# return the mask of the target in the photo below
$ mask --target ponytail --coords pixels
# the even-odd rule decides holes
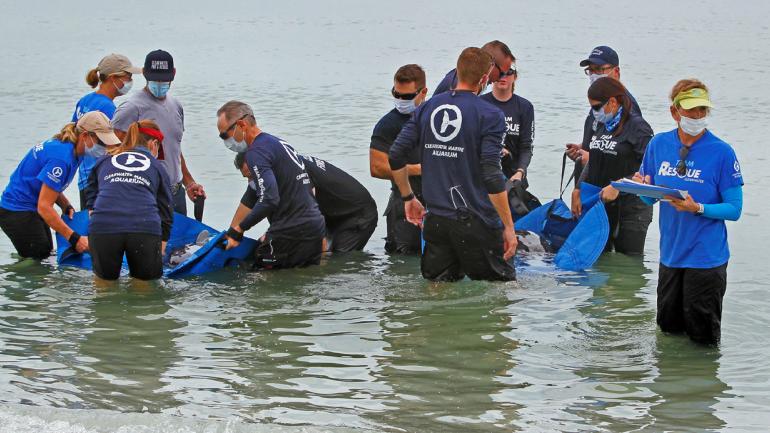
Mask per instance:
[[[97,68],[92,68],[94,69],[89,70],[86,76],[85,80],[88,85],[93,88],[96,88],[100,82],[104,82],[108,76],[99,72]]]
[[[159,130],[158,125],[153,121],[148,119],[144,119],[133,123],[128,128],[126,134],[120,145],[114,146],[108,146],[107,150],[110,155],[114,155],[131,150],[137,147],[146,147],[149,141],[155,139],[155,138],[140,131],[140,128]]]
[[[76,123],[68,123],[62,128],[60,132],[56,134],[53,138],[60,141],[64,142],[68,142],[73,144],[77,144],[79,134],[83,131],[81,131],[76,127]]]

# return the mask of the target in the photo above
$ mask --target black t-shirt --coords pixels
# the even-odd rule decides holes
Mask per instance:
[[[370,148],[388,154],[393,143],[403,127],[412,115],[408,114],[403,114],[394,108],[379,120],[374,128],[371,139]],[[421,196],[421,176],[410,176],[409,180],[412,188],[416,195]],[[410,155],[408,159],[408,164],[420,164],[420,149],[415,149]],[[399,193],[395,183],[391,182],[392,186],[392,191]]]
[[[599,187],[604,187],[619,179],[633,175],[639,168],[647,145],[653,135],[653,131],[649,124],[637,113],[632,112],[618,133],[618,128],[611,133],[606,131],[604,124],[600,123],[596,132],[592,135],[589,145],[589,154],[588,171],[584,181]]]
[[[507,101],[498,101],[491,92],[480,97],[502,110],[505,117],[506,127],[506,133],[504,146],[511,153],[502,159],[502,169],[508,179],[520,168],[526,171],[531,161],[533,152],[533,144],[535,129],[533,105],[526,99],[515,94]]]
[[[353,177],[344,171],[326,161],[311,156],[301,155],[306,170],[315,189],[315,197],[319,208],[328,223],[335,219],[342,218],[357,214],[376,213],[376,203],[366,188]]]

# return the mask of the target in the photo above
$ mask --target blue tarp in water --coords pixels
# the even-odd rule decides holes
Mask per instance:
[[[234,265],[250,256],[258,244],[255,240],[245,237],[238,247],[228,250],[223,249],[224,232],[218,232],[209,226],[175,212],[171,233],[166,249],[167,253],[195,243],[198,236],[204,230],[212,234],[218,233],[180,264],[174,267],[164,267],[164,275],[173,278],[204,274],[224,267]],[[62,236],[57,233],[57,261],[60,265],[77,267],[92,270],[91,256],[87,253],[82,254],[76,253]],[[84,211],[76,212],[72,219],[65,216],[64,221],[74,230],[82,235],[88,235],[88,213]],[[124,268],[128,269],[125,261]]]
[[[553,250],[557,252],[554,258],[555,264],[565,270],[580,271],[591,267],[603,252],[609,235],[609,223],[604,205],[600,198],[601,189],[582,181],[581,188],[582,215],[577,219],[573,218],[570,209],[561,198],[554,200],[535,209],[517,221],[515,225],[516,230],[526,230],[534,233],[545,239]]]

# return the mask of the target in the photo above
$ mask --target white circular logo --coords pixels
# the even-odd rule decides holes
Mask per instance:
[[[734,163],[734,167],[735,171],[739,173],[741,171],[740,168],[739,162],[736,160]]]
[[[149,157],[144,154],[136,152],[123,152],[112,157],[111,162],[116,168],[130,172],[145,171],[150,167],[151,162]]]
[[[63,169],[60,167],[54,167],[51,172],[52,176],[56,177],[57,178],[61,177],[63,173]]]
[[[296,164],[304,171],[305,167],[304,163],[300,158],[296,151],[286,142],[281,140],[279,140],[288,154],[292,160]]]
[[[445,104],[436,108],[431,115],[431,129],[436,139],[442,142],[447,142],[455,138],[459,133],[462,122],[462,114],[457,106],[449,104]],[[441,122],[440,123],[437,131],[437,122]]]

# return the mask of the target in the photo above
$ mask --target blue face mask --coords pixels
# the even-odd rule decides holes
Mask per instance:
[[[161,98],[165,97],[170,87],[170,82],[147,81],[147,87],[151,94],[157,98]]]
[[[106,147],[97,142],[93,142],[91,147],[86,146],[84,150],[84,154],[90,157],[97,159],[102,156],[106,154]]]
[[[607,132],[612,132],[616,128],[620,121],[623,112],[623,108],[619,107],[615,115],[606,115],[604,123],[605,124],[605,128]]]

